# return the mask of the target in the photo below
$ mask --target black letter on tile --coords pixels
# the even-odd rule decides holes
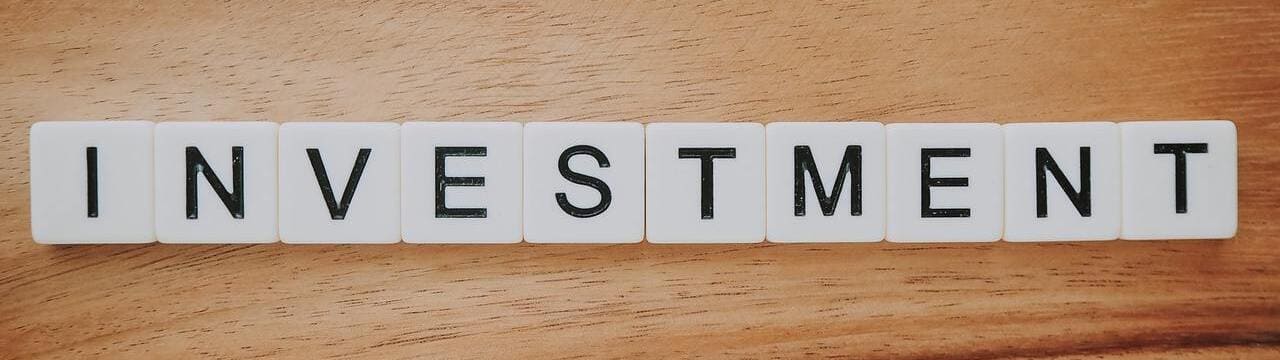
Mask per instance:
[[[940,218],[971,217],[971,210],[967,208],[952,208],[934,209],[930,207],[930,187],[965,187],[969,185],[969,179],[964,177],[948,178],[930,178],[931,157],[969,157],[971,152],[970,148],[921,148],[921,218]]]
[[[683,159],[700,159],[701,165],[700,186],[701,184],[701,219],[712,219],[714,216],[714,183],[713,160],[719,158],[731,159],[736,158],[736,148],[678,148],[678,158]]]
[[[560,208],[568,214],[575,217],[582,218],[594,217],[604,212],[611,203],[612,197],[610,187],[603,181],[597,178],[572,171],[569,167],[569,159],[577,155],[587,155],[593,157],[601,168],[611,167],[609,161],[602,151],[595,147],[587,145],[575,145],[563,151],[558,160],[558,168],[561,176],[573,183],[590,187],[598,191],[601,198],[597,205],[587,208],[581,208],[573,205],[569,202],[565,193],[556,193],[555,197]]]
[[[1186,153],[1208,153],[1208,143],[1159,143],[1154,145],[1154,153],[1159,154],[1174,154],[1175,164],[1175,212],[1181,214],[1187,212]]]
[[[806,170],[812,179],[813,188],[824,216],[833,216],[840,195],[844,187],[846,175],[852,175],[850,215],[855,216],[861,215],[862,205],[862,166],[861,147],[857,145],[850,145],[846,147],[830,197],[827,197],[816,164],[809,146],[798,145],[793,148],[794,164],[794,216],[804,216],[806,212],[806,196],[804,181]]]
[[[1085,146],[1079,148],[1080,164],[1080,188],[1078,192],[1073,188],[1067,178],[1046,148],[1039,147],[1035,149],[1036,172],[1037,218],[1044,218],[1048,217],[1047,204],[1047,187],[1046,170],[1051,173],[1058,184],[1075,207],[1080,215],[1084,217],[1091,217],[1091,182],[1090,147]]]
[[[481,157],[487,156],[487,147],[435,147],[435,218],[487,218],[487,208],[449,208],[446,204],[446,188],[450,186],[485,186],[485,177],[452,177],[446,176],[445,158],[452,156]]]
[[[334,194],[324,164],[318,149],[309,147],[306,151],[332,220],[344,220],[358,184],[372,149],[364,148],[359,149],[352,171],[347,182],[340,202],[335,200]]]
[[[197,174],[202,174],[227,208],[234,219],[244,219],[243,176],[243,146],[232,146],[233,192],[228,192],[202,155],[199,149],[193,146],[189,146],[185,148],[186,160],[186,210],[188,219],[198,219]]]
[[[98,172],[97,155],[98,151],[97,147],[87,147],[85,152],[86,156],[87,192],[87,218],[98,218]]]

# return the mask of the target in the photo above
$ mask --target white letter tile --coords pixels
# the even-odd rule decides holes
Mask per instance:
[[[1136,240],[1159,239],[1216,239],[1233,237],[1237,229],[1237,138],[1235,125],[1229,121],[1176,121],[1160,122],[1121,122],[1123,181],[1123,221],[1121,238]]]
[[[294,122],[281,125],[279,140],[280,237],[282,242],[296,244],[349,244],[354,243],[384,244],[400,242],[400,124],[387,122],[334,122],[312,123]]]
[[[1024,123],[1004,125],[1006,154],[1005,161],[1005,240],[1013,242],[1111,240],[1118,238],[1120,229],[1120,151],[1119,130],[1114,122],[1073,122],[1069,123]],[[1060,183],[1063,179],[1068,183],[1064,188]],[[1081,163],[1088,158],[1087,167]]]
[[[764,127],[758,123],[660,123],[647,125],[646,134],[646,231],[650,243],[751,243],[763,241],[765,233],[765,180]]]
[[[914,123],[910,124],[891,124],[886,126],[888,149],[888,203],[887,240],[894,242],[991,242],[1001,239],[1003,220],[1003,135],[1000,125],[992,123]]]
[[[163,243],[269,243],[277,241],[277,124],[269,122],[166,122],[155,125],[156,236]],[[241,169],[241,186],[238,192],[234,174],[236,167]],[[189,199],[188,194],[188,172],[190,172],[195,197]],[[221,185],[216,192],[211,179],[216,179]],[[192,201],[193,207],[188,207],[188,200]],[[238,155],[239,161],[232,160]]]
[[[885,186],[886,178],[884,125],[877,122],[816,122],[812,123],[776,122],[767,125],[767,239],[771,242],[875,242],[883,239],[885,234]]]
[[[645,199],[644,130],[639,123],[564,123],[526,123],[524,145],[524,239],[531,243],[634,243],[643,240]]]
[[[457,244],[518,243],[522,237],[522,201],[523,125],[515,122],[410,122],[403,125],[402,179],[403,239],[410,243],[453,243]]]
[[[153,155],[153,123],[140,121],[78,121],[74,122],[43,122],[33,125],[30,131],[31,219],[33,240],[43,244],[100,244],[147,243],[155,241],[152,163]]]

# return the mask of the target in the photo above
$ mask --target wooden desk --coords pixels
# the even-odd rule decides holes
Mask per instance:
[[[192,2],[142,1],[43,2],[8,0],[0,4],[0,244],[0,358],[429,358],[834,357],[863,358],[1280,358],[1280,183],[1280,8],[1274,0],[1182,2],[1136,1],[1059,2],[897,1],[785,4],[767,1],[462,3],[368,2],[320,5],[301,1]],[[1232,240],[1033,244],[657,246],[648,244],[613,246],[40,246],[30,241],[26,138],[29,124],[40,119],[103,119],[172,120],[640,120],[762,121],[817,119],[1040,121],[1044,120],[1233,119],[1240,128],[1240,233]]]

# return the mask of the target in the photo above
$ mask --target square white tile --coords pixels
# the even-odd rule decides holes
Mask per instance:
[[[524,133],[524,238],[531,243],[634,243],[643,240],[645,199],[644,128],[638,123],[567,123],[542,122],[525,124]]]
[[[1004,158],[1003,133],[1000,125],[992,123],[905,123],[886,125],[888,171],[887,240],[893,242],[991,242],[1001,239],[1003,222],[1003,163]]]
[[[1119,129],[1114,122],[1073,122],[1069,123],[1021,123],[1004,125],[1005,145],[1005,221],[1004,240],[1013,242],[1113,240],[1119,237],[1121,216],[1120,185],[1121,178]]]
[[[1235,124],[1229,121],[1142,121],[1120,123],[1123,172],[1123,208],[1121,238],[1137,240],[1157,239],[1217,239],[1234,237],[1237,229],[1237,134]]]
[[[407,122],[402,127],[402,230],[404,241],[411,243],[476,243],[519,243],[522,238],[523,125],[515,122]]]
[[[72,122],[39,122],[30,128],[30,176],[32,237],[38,244],[98,244],[147,243],[155,241],[152,162],[153,158],[153,123],[141,121],[76,121]]]
[[[884,125],[877,122],[774,122],[766,126],[767,148],[767,240],[771,242],[873,242],[883,240],[885,233],[885,186],[886,178]]]
[[[161,243],[269,243],[277,241],[277,124],[270,122],[162,122],[155,126],[155,184],[156,236]]]
[[[763,124],[755,123],[654,123],[646,127],[646,234],[650,243],[751,243],[763,241],[765,233],[765,137]]]
[[[281,242],[294,244],[384,244],[400,242],[400,124],[387,122],[296,122],[281,124],[279,131],[279,221]]]

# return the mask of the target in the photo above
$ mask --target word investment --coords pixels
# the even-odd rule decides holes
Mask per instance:
[[[30,130],[32,224],[34,241],[49,244],[102,243],[301,243],[533,243],[715,243],[788,242],[950,242],[1232,238],[1237,226],[1236,128],[1230,121],[1085,122],[1063,123],[906,123],[885,125],[873,122],[677,123],[430,122],[388,123],[322,123],[93,121],[37,123]]]

